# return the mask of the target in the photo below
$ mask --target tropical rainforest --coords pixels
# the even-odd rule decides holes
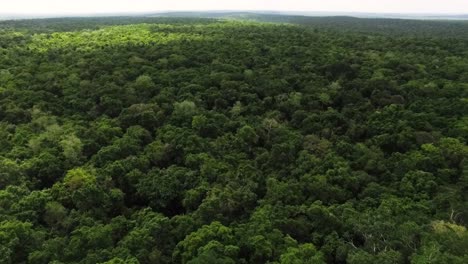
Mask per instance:
[[[262,263],[291,264],[314,263],[387,264],[468,264],[468,22],[375,19],[284,17],[280,16],[242,16],[243,19],[151,17],[71,18],[7,21],[0,22],[0,263],[65,264],[177,263],[200,264]]]

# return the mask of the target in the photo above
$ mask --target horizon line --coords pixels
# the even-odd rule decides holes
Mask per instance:
[[[185,12],[189,13],[206,12],[252,12],[250,13],[262,12],[279,13],[277,12],[294,13],[332,13],[355,14],[370,14],[393,15],[399,14],[400,15],[452,15],[450,16],[468,15],[468,12],[464,13],[446,12],[384,12],[362,11],[334,11],[294,10],[285,10],[241,9],[215,9],[193,10],[188,9],[186,10],[160,10],[138,11],[116,11],[82,12],[53,12],[49,13],[39,12],[36,13],[32,12],[1,12],[0,10],[0,15],[17,15],[30,16],[34,15],[38,16],[59,15],[101,15],[124,14],[147,14],[170,13],[176,13]]]

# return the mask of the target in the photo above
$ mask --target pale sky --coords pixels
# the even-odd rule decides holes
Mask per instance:
[[[0,13],[31,14],[53,14],[102,13],[125,12],[144,12],[161,11],[184,10],[250,10],[305,11],[322,11],[355,12],[400,13],[468,13],[468,0],[163,0],[165,1],[157,0],[0,0]]]

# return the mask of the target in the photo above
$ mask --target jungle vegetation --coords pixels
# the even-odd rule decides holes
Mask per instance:
[[[277,17],[262,16],[254,20],[187,18],[72,18],[8,21],[0,22],[0,263],[87,263],[191,263],[271,263],[294,264],[310,263],[391,264],[468,263],[468,36],[468,23],[337,18]]]

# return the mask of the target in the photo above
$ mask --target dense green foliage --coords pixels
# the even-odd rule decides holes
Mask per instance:
[[[0,22],[0,263],[285,263],[415,263],[468,263],[468,147],[468,40],[461,34],[448,41],[442,35],[412,36],[404,23],[396,22],[405,34],[394,35],[395,24],[390,31],[363,32],[350,25],[347,29],[311,27],[293,25],[195,19],[109,18],[105,19],[63,19]],[[440,27],[456,30],[462,25],[438,22]]]
[[[446,40],[452,38],[463,38],[468,39],[468,31],[466,30],[468,26],[468,21],[464,20],[442,21],[431,21],[400,19],[372,18],[365,19],[345,16],[339,17],[317,17],[295,16],[283,16],[253,15],[243,15],[252,20],[265,21],[270,21],[305,25],[320,29],[329,29],[343,31],[348,31],[377,34],[383,36],[396,36],[436,38],[442,38]],[[233,18],[239,17],[232,14]]]

